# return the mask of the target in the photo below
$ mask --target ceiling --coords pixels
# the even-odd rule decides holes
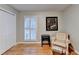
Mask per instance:
[[[10,6],[19,11],[62,11],[66,9],[64,8],[66,8],[70,5],[68,4],[10,4]]]

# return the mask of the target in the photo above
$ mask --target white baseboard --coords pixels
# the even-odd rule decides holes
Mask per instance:
[[[79,52],[75,49],[75,54],[76,52],[79,56]]]
[[[17,44],[33,44],[37,43],[40,44],[42,42],[17,42]]]
[[[17,44],[18,43],[16,43],[12,45],[6,49],[1,52],[0,55],[2,55],[11,48]]]
[[[7,49],[2,51],[0,54],[1,55],[14,46],[16,46],[18,44],[32,44],[36,43],[40,44],[42,42],[17,42],[11,46]]]

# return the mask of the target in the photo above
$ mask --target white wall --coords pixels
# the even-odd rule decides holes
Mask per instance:
[[[8,7],[7,5],[0,5],[0,54],[4,53],[7,50],[12,47],[13,45],[16,44],[16,14],[14,14],[15,11],[14,12],[12,12],[12,8]],[[5,11],[2,11],[1,8],[6,10]],[[10,13],[9,12],[12,12],[12,14]],[[4,8],[3,6],[5,6]],[[7,11],[6,13],[5,11]],[[5,8],[6,7],[6,8]],[[13,9],[14,10],[14,9]],[[11,10],[11,11],[10,11]],[[9,11],[9,12],[8,11]],[[13,14],[14,14],[14,15]]]
[[[64,11],[64,22],[65,26],[63,27],[65,27],[65,31],[69,33],[71,38],[72,43],[75,49],[79,52],[79,5],[73,5],[71,6],[67,9]]]
[[[22,12],[19,14],[19,18],[17,24],[18,22],[18,38],[17,42],[23,42],[24,40],[23,36],[24,38],[24,16],[29,15],[29,16],[34,15],[32,16],[37,16],[38,19],[37,20],[38,24],[36,25],[38,26],[37,31],[37,38],[40,42],[41,36],[41,34],[48,34],[53,37],[54,36],[56,32],[61,31],[63,31],[63,25],[62,12],[56,12],[52,11],[54,12]],[[46,16],[58,16],[58,31],[46,31]]]

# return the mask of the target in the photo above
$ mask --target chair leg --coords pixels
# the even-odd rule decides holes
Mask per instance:
[[[48,41],[49,47],[51,47],[51,43],[49,39]]]
[[[43,47],[43,41],[41,41],[41,47]]]
[[[55,55],[57,54],[54,53],[56,52],[52,50],[52,54]]]
[[[52,51],[53,56],[54,54],[54,52]]]

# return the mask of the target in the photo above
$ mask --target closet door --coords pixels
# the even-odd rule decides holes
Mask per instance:
[[[4,52],[13,46],[16,42],[16,15],[14,15],[6,11],[2,10],[0,10],[0,54],[4,53]]]

